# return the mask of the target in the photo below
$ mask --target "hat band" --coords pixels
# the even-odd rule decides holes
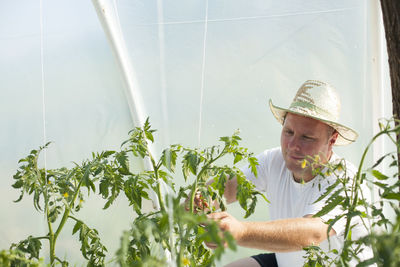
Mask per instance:
[[[305,102],[296,101],[291,104],[289,109],[295,111],[297,111],[292,109],[299,108],[300,108],[303,114],[308,115],[315,116],[315,117],[335,122],[337,121],[337,119],[332,113],[312,104]],[[310,114],[309,112],[303,112],[305,111],[310,111],[314,114]]]

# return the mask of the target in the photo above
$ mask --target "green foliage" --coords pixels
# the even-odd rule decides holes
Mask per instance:
[[[26,194],[33,196],[33,205],[36,210],[43,213],[47,220],[48,234],[41,237],[30,236],[26,239],[12,245],[10,251],[1,251],[1,261],[7,266],[37,266],[41,265],[40,252],[43,242],[48,242],[50,248],[48,258],[51,267],[57,264],[68,267],[68,262],[59,259],[56,255],[56,242],[66,223],[74,223],[72,234],[77,236],[81,246],[82,257],[87,261],[87,266],[104,266],[107,249],[101,242],[98,231],[76,217],[83,207],[86,198],[94,194],[101,196],[105,202],[103,209],[109,209],[118,197],[125,196],[132,208],[132,228],[121,235],[121,247],[118,251],[115,260],[120,266],[166,266],[172,264],[178,266],[213,266],[215,260],[220,258],[226,248],[236,249],[234,241],[228,232],[222,233],[216,223],[208,219],[202,210],[195,210],[194,199],[196,192],[201,192],[207,203],[216,202],[221,208],[225,209],[224,191],[226,182],[236,176],[238,180],[238,192],[237,197],[246,217],[253,213],[257,200],[256,196],[261,194],[255,190],[254,186],[245,179],[243,173],[234,165],[246,159],[255,174],[257,161],[247,149],[239,146],[240,137],[236,131],[232,136],[220,138],[222,145],[213,146],[205,149],[189,148],[176,144],[163,150],[159,160],[155,159],[149,147],[154,140],[154,131],[147,119],[143,127],[137,127],[130,131],[128,140],[122,143],[120,151],[106,151],[99,153],[92,153],[92,158],[70,168],[47,169],[39,168],[38,163],[39,155],[49,144],[32,151],[26,158],[21,159],[19,168],[14,176],[15,182],[12,186],[22,192],[16,202],[21,201]],[[131,158],[138,157],[151,164],[150,168],[137,173],[132,173]],[[157,198],[153,200],[159,209],[152,212],[144,212],[142,208],[143,200],[149,200],[150,192],[156,192]],[[177,176],[177,165],[180,166],[186,185],[178,188],[173,184]],[[234,159],[232,167],[217,164],[226,156]],[[214,250],[208,249],[203,242],[214,242],[218,247]],[[189,199],[189,211],[185,210],[183,203]],[[215,181],[208,186],[210,180]]]
[[[379,266],[400,266],[400,211],[399,207],[400,195],[399,165],[397,157],[400,150],[400,141],[395,139],[400,133],[399,121],[390,120],[380,123],[380,132],[374,136],[364,151],[357,172],[354,177],[347,173],[344,160],[336,164],[326,164],[324,172],[318,171],[320,175],[332,174],[336,176],[336,182],[330,186],[317,201],[325,201],[325,206],[315,216],[323,216],[335,208],[340,207],[343,213],[330,220],[328,231],[341,219],[345,219],[344,246],[341,252],[331,251],[336,255],[332,258],[318,247],[312,246],[305,249],[307,254],[305,266],[351,266],[350,261],[358,262],[357,266],[369,266],[375,264]],[[393,142],[396,148],[396,152],[388,153],[381,157],[369,168],[365,168],[364,163],[367,153],[376,139],[385,137]],[[364,197],[362,186],[374,184],[379,191],[379,199],[373,202]],[[367,229],[368,235],[364,237],[352,238],[352,230],[356,225],[355,218]],[[363,261],[359,258],[359,254],[368,247],[374,252],[372,257]],[[386,218],[384,212],[384,206],[388,207],[396,216],[393,221]],[[377,168],[386,163],[386,171],[392,175],[382,173]]]
[[[43,261],[43,259],[39,259],[39,261],[26,258],[26,256],[24,253],[17,249],[11,249],[9,250],[1,250],[0,253],[0,266],[9,267],[7,266],[30,267],[39,267],[44,266]]]

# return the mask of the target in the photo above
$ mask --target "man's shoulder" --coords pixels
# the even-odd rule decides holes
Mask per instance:
[[[285,162],[280,147],[274,147],[276,148],[267,149],[265,150],[261,153],[257,155],[258,162],[259,168],[263,169],[266,173],[277,171],[281,172],[284,167],[285,169]]]
[[[272,148],[266,149],[258,155],[259,157],[262,156],[272,156],[270,157],[282,156],[281,149],[281,147],[276,147]]]
[[[279,161],[283,161],[283,159],[281,149],[280,147],[274,147],[276,148],[267,149],[265,150],[261,153],[257,155],[259,162],[266,163],[277,160]]]

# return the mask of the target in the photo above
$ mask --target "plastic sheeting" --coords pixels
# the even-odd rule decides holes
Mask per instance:
[[[229,135],[239,127],[244,146],[256,153],[279,144],[280,127],[268,110],[267,103],[270,97],[276,105],[288,106],[301,82],[310,79],[318,79],[334,84],[342,98],[342,122],[360,132],[360,139],[350,146],[336,150],[357,164],[362,150],[373,134],[373,118],[382,115],[390,116],[391,101],[387,89],[381,86],[383,78],[376,72],[382,59],[379,36],[376,1],[353,0],[279,1],[226,1],[121,0],[114,2],[143,101],[143,107],[157,131],[155,148],[158,152],[169,143],[180,143],[194,147],[216,144],[219,137]],[[91,1],[43,1],[43,13],[41,18],[39,1],[1,1],[0,6],[0,81],[1,87],[0,124],[4,127],[0,134],[1,153],[0,157],[1,187],[0,249],[31,235],[46,234],[44,219],[35,212],[28,197],[20,204],[12,203],[19,195],[11,186],[18,160],[47,141],[54,141],[46,153],[46,167],[52,168],[79,162],[90,156],[92,151],[118,148],[133,125],[120,72]],[[110,211],[96,213],[90,207],[102,208],[103,203],[89,202],[81,215],[85,217],[88,224],[98,229],[111,253],[118,247],[122,230],[129,228],[126,202],[120,202]],[[70,230],[66,230],[65,237],[59,242],[58,255],[80,262],[77,237],[69,238]],[[224,257],[222,262],[256,253],[251,250],[240,249],[240,253]],[[260,206],[252,219],[267,219],[267,211]],[[239,218],[242,214],[234,208],[233,213]],[[41,48],[43,52],[43,66],[41,62]],[[43,26],[42,36],[40,18]]]

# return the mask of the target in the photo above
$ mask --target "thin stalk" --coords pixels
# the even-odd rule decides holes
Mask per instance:
[[[192,214],[194,211],[194,201],[195,195],[197,191],[198,187],[198,180],[201,175],[207,170],[209,166],[225,154],[225,153],[227,146],[224,147],[224,148],[218,156],[213,159],[212,159],[207,163],[206,163],[200,171],[196,178],[191,190],[189,208]]]
[[[181,267],[182,263],[183,252],[184,248],[183,249],[182,242],[179,247],[177,258],[177,267]],[[178,221],[179,236],[181,241],[187,239],[183,239],[182,230],[182,228],[180,222]]]
[[[40,171],[38,167],[38,163],[39,153],[35,156],[34,165],[34,167],[39,178],[38,180],[41,186],[44,190],[43,191],[44,200],[45,204],[45,208],[46,218],[48,229],[49,232],[47,237],[42,237],[39,239],[46,238],[49,240],[50,252],[50,262],[51,266],[53,266],[55,259],[55,238],[51,222],[50,223],[49,212],[50,212],[48,207],[49,199],[47,188],[47,186],[46,175],[42,180],[42,176]]]
[[[161,180],[158,174],[158,170],[159,170],[157,165],[155,162],[154,158],[151,153],[146,139],[144,133],[143,136],[144,140],[145,138],[146,144],[146,150],[150,159],[153,169],[155,178],[157,183],[156,190],[156,192],[158,199],[161,211],[166,211],[164,201],[161,190]]]
[[[55,233],[53,235],[52,227],[48,215],[47,218],[49,228],[49,232],[50,252],[50,262],[53,267],[54,260],[56,259],[55,252],[55,247],[57,239],[66,222],[69,217],[69,214],[72,207],[71,208],[72,203],[74,203],[78,195],[80,187],[81,187],[83,180],[83,176],[76,189],[73,197],[68,207],[65,207],[65,210],[63,216],[57,229]]]
[[[49,233],[48,235],[50,250],[50,264],[53,265],[55,258],[55,238],[54,233],[52,228],[52,224],[51,224],[49,216],[49,211],[47,207],[46,209],[46,216]]]
[[[349,212],[353,212],[355,209],[357,205],[358,199],[358,188],[360,187],[361,173],[362,168],[368,151],[371,146],[375,141],[376,139],[382,135],[387,134],[385,135],[390,135],[390,133],[395,131],[395,129],[393,130],[385,130],[380,132],[373,137],[365,149],[362,155],[362,156],[358,169],[356,177],[353,181],[351,198],[350,201],[353,201],[352,202],[349,208]],[[350,229],[351,217],[348,217],[346,223],[345,232],[344,232],[346,239],[348,239],[349,229]]]

